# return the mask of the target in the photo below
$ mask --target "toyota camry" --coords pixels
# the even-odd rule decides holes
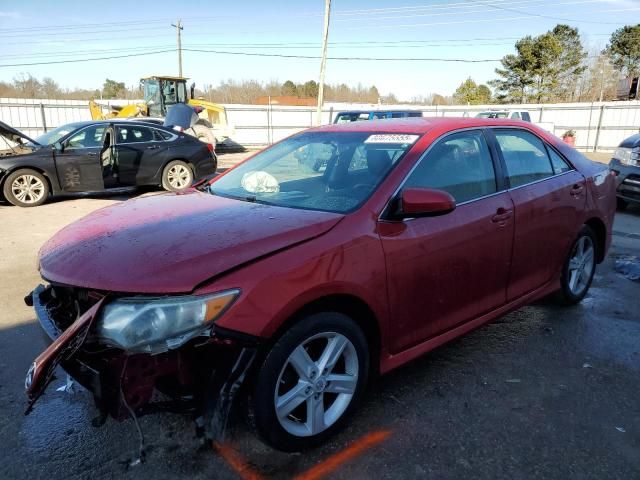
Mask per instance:
[[[362,401],[368,381],[517,308],[551,294],[564,305],[575,305],[587,295],[597,264],[603,261],[610,245],[615,203],[615,180],[605,165],[596,164],[531,123],[505,119],[414,118],[324,126],[298,133],[264,150],[220,176],[182,192],[139,198],[101,209],[59,231],[40,250],[39,267],[44,283],[26,297],[52,343],[30,367],[25,381],[30,409],[47,386],[57,364],[93,393],[100,419],[133,417],[169,407],[194,412],[201,431],[211,440],[222,433],[235,396],[243,395],[255,430],[268,444],[288,452],[318,444],[341,428]],[[296,158],[301,149],[322,157],[319,168]]]

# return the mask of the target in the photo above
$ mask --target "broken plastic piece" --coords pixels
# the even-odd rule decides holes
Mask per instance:
[[[236,361],[226,377],[220,388],[216,399],[210,403],[205,412],[205,432],[207,439],[215,441],[224,441],[224,437],[229,414],[235,397],[243,382],[247,372],[252,364],[256,354],[256,348],[242,348],[237,357]],[[217,371],[216,376],[224,373]]]
[[[71,376],[67,374],[66,377],[66,383],[56,389],[56,391],[61,392],[66,392],[70,394],[72,394],[76,392],[75,385],[75,383]]]

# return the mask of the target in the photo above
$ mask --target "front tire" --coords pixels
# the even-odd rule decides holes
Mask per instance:
[[[258,434],[271,446],[282,451],[300,451],[316,445],[335,433],[343,426],[355,408],[366,386],[369,369],[369,352],[365,335],[355,322],[345,315],[335,312],[325,312],[309,316],[292,326],[273,346],[259,366],[250,401],[251,416]]]
[[[596,265],[597,242],[596,237],[592,229],[588,226],[584,225],[578,235],[571,248],[563,266],[561,277],[561,288],[557,293],[557,297],[561,304],[572,305],[579,303],[586,295],[591,285],[595,273]]]
[[[3,191],[4,198],[12,204],[21,207],[33,207],[41,205],[47,200],[49,193],[49,186],[45,177],[37,171],[30,169],[20,169],[10,174],[4,182]]]
[[[179,160],[174,160],[167,164],[163,171],[162,178],[162,186],[165,190],[172,191],[180,191],[186,189],[193,183],[194,175],[192,170],[186,162]]]

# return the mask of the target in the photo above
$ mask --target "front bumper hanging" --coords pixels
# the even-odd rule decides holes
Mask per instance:
[[[60,326],[53,314],[60,303],[54,287],[39,285],[24,301],[33,306],[40,324],[52,343],[32,364],[25,381],[28,403],[25,414],[29,413],[52,379],[55,368],[59,365],[76,381],[91,392],[100,414],[93,423],[100,426],[109,415],[120,420],[130,417],[161,411],[192,412],[197,419],[200,429],[208,440],[219,440],[224,438],[229,416],[238,392],[243,384],[256,356],[258,342],[256,338],[212,328],[211,335],[198,337],[177,349],[158,354],[136,354],[96,344],[90,333],[94,320],[107,297],[103,296],[66,328]]]

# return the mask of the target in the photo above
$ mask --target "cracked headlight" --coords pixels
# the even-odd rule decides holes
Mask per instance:
[[[105,305],[97,321],[95,334],[102,342],[131,352],[158,353],[179,347],[205,330],[228,308],[239,295],[240,290],[230,290],[210,295],[196,296],[151,297],[134,297],[117,299]]]

